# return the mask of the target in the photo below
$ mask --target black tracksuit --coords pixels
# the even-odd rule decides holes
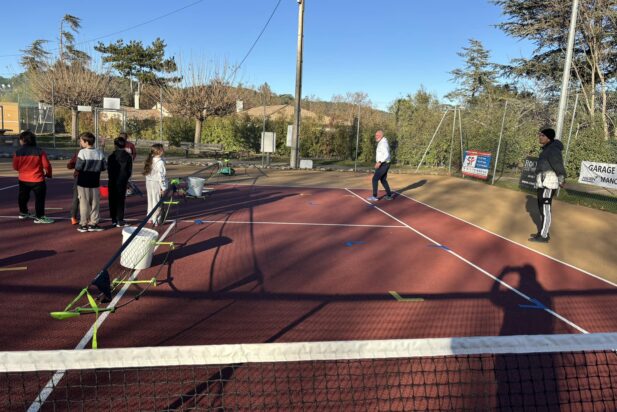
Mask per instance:
[[[109,180],[108,184],[109,190],[109,206],[111,221],[119,223],[124,221],[124,215],[126,192],[129,179],[132,173],[132,156],[124,149],[116,149],[108,158],[107,163]]]
[[[563,145],[561,141],[557,140],[553,140],[543,146],[536,167],[536,174],[542,176],[542,181],[545,172],[553,171],[561,183],[566,179],[566,171],[564,166],[562,153]],[[541,218],[541,226],[538,234],[544,238],[549,237],[549,231],[552,220],[552,201],[557,189],[542,187],[537,188],[537,198],[538,206]]]

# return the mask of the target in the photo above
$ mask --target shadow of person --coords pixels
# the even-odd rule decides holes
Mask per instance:
[[[505,266],[497,278],[526,295],[530,299],[525,299],[505,287],[502,283],[495,281],[491,289],[490,298],[493,304],[503,309],[503,320],[499,336],[512,335],[530,335],[553,334],[555,317],[548,311],[552,306],[551,296],[538,281],[535,268],[529,264],[513,267]],[[558,388],[555,365],[550,354],[542,355],[518,354],[495,355],[494,374],[496,385],[496,394],[497,410],[524,410],[526,405],[551,405],[558,406]],[[530,381],[528,385],[522,385],[523,375]],[[533,391],[537,386],[543,386],[543,391]]]
[[[538,206],[536,197],[532,195],[528,194],[526,197],[526,201],[525,208],[527,212],[530,216],[537,229],[537,232],[540,232],[542,223],[541,218],[540,212]]]
[[[426,179],[422,179],[407,186],[399,189],[398,188],[397,192],[402,193],[408,190],[410,190],[418,188],[424,186],[427,182],[427,180]]]

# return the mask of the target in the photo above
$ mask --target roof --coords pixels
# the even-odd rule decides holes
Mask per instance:
[[[294,116],[295,109],[292,105],[277,105],[265,106],[265,116],[272,119],[289,118]],[[240,112],[252,117],[263,118],[264,114],[264,106],[259,106]],[[302,118],[309,118],[318,119],[321,117],[313,112],[305,109],[302,109],[300,113]],[[329,124],[331,120],[328,116],[322,116],[322,120],[324,124]]]

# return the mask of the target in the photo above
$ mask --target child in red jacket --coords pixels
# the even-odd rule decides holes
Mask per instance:
[[[34,218],[34,223],[41,224],[46,224],[53,223],[55,221],[45,216],[46,178],[52,178],[52,168],[45,152],[40,148],[36,146],[36,135],[28,130],[21,133],[19,137],[21,148],[16,151],[13,156],[13,166],[14,170],[18,171],[19,190],[18,201],[20,212],[19,219]],[[35,215],[30,214],[28,208],[28,203],[31,190],[35,194]]]

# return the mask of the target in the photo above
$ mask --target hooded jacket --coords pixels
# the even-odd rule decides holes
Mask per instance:
[[[563,162],[562,152],[563,148],[563,144],[558,140],[553,140],[543,146],[536,167],[536,187],[539,188],[556,189],[564,182],[566,175],[566,171]]]
[[[114,184],[118,186],[126,186],[132,173],[132,166],[133,160],[130,154],[124,149],[116,149],[108,158],[107,164],[109,180],[110,185]]]
[[[52,178],[52,167],[44,150],[36,146],[32,146],[24,145],[13,154],[13,169],[19,172],[18,180],[25,182],[43,182],[45,177]]]
[[[536,167],[536,173],[553,171],[558,177],[566,178],[566,171],[563,163],[563,159],[562,155],[563,145],[560,140],[553,140],[543,146]]]

